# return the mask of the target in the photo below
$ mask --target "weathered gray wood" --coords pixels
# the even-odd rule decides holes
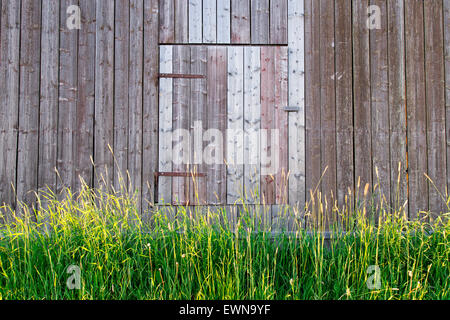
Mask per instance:
[[[203,7],[202,6],[202,0],[189,0],[188,14],[189,16],[189,43],[202,43],[202,27],[203,23],[202,14]]]
[[[59,45],[60,1],[56,0],[51,0],[42,2],[41,69],[40,95],[39,140],[40,145],[39,156],[38,188],[47,191],[49,190],[56,191],[56,175],[55,171],[57,156],[57,137],[58,115],[58,109],[59,59]]]
[[[450,130],[450,67],[450,31],[447,29],[450,24],[450,0],[443,0],[444,18],[444,37],[445,45],[444,49],[445,69],[445,78],[446,106],[446,126],[447,150],[447,193],[449,193],[450,185]]]
[[[175,0],[175,43],[187,43],[189,38],[188,37],[189,26],[188,25],[188,0]]]
[[[251,42],[250,35],[251,31],[250,24],[251,17],[250,6],[250,0],[241,0],[239,1],[231,1],[231,43],[247,44]]]
[[[270,0],[270,44],[287,44],[288,40],[287,28],[288,26],[287,18],[288,13],[287,0]],[[332,6],[329,0],[328,5]]]
[[[269,27],[269,19],[270,13],[269,0],[262,0],[258,1],[253,1],[251,7],[251,44],[268,44],[270,36]],[[301,2],[300,0],[296,2]]]
[[[2,28],[0,37],[1,41],[0,56],[0,149],[2,153],[0,157],[0,203],[14,206],[15,202],[16,172],[17,143],[19,114],[19,78],[20,34],[20,3],[16,1],[3,1],[1,11],[1,24]]]
[[[217,43],[231,43],[231,4],[231,0],[217,0]]]
[[[96,55],[95,78],[95,133],[94,150],[95,176],[94,185],[97,187],[103,186],[110,187],[113,179],[113,156],[111,152],[114,143],[113,139],[114,97],[114,2],[98,1],[96,8]]]
[[[216,1],[203,1],[203,43],[216,43],[217,39],[217,14]]]
[[[144,95],[143,114],[143,148],[142,193],[142,205],[143,213],[147,214],[150,203],[154,203],[154,187],[153,173],[157,170],[158,158],[158,84],[159,57],[158,38],[158,0],[144,0],[144,78],[143,91]]]
[[[434,217],[449,211],[446,205],[447,199],[441,195],[445,194],[447,185],[446,140],[446,131],[445,88],[444,51],[443,9],[442,1],[424,1],[425,63],[426,98],[427,114],[427,134],[428,176],[433,182],[429,186],[429,209]],[[449,27],[447,24],[446,28],[448,32]]]
[[[175,16],[174,11],[175,9],[174,4],[174,0],[166,0],[164,1],[159,1],[159,31],[160,29],[159,38],[159,43],[175,43]]]
[[[79,0],[81,12],[81,19],[82,27],[79,31],[78,50],[78,90],[76,123],[75,146],[76,150],[75,155],[75,189],[80,190],[83,181],[89,186],[93,186],[93,171],[94,143],[94,116],[95,94],[95,69],[96,47],[96,0]]]
[[[35,197],[34,193],[37,189],[39,136],[38,138],[39,127],[40,65],[40,55],[35,53],[40,52],[41,9],[41,1],[37,0],[27,1],[22,2],[21,19],[20,52],[20,77],[19,116],[20,114],[17,158],[17,200],[30,205],[34,203]]]
[[[77,54],[78,42],[78,29],[71,30],[67,28],[66,23],[68,16],[72,13],[67,13],[67,8],[72,4],[78,5],[78,2],[67,0],[61,1],[60,29],[59,80],[59,100],[58,125],[57,172],[58,170],[57,191],[58,194],[66,188],[71,188],[74,184],[74,155],[75,147],[74,134],[76,129],[76,125],[77,85],[78,81],[77,76],[77,68],[78,58]]]

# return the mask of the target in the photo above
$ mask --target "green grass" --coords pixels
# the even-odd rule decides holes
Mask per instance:
[[[0,299],[450,299],[449,263],[450,247],[449,242],[450,224],[446,218],[430,222],[426,218],[408,223],[401,212],[382,211],[384,222],[380,219],[376,224],[367,217],[366,209],[358,208],[346,217],[346,225],[352,226],[347,233],[331,232],[332,240],[327,242],[316,229],[295,228],[295,232],[290,234],[261,229],[257,221],[245,207],[236,224],[229,223],[221,210],[205,212],[195,220],[182,209],[175,219],[168,220],[162,212],[154,212],[151,229],[137,214],[132,197],[106,194],[85,188],[76,197],[66,192],[66,198],[58,200],[51,194],[41,195],[39,211],[21,207],[20,214],[4,208],[10,222],[0,227]],[[69,290],[65,284],[69,276],[66,269],[71,265],[79,266],[81,273],[81,290]],[[379,265],[382,286],[378,289],[369,289],[366,283],[371,274],[366,271],[370,265]],[[334,210],[333,214],[342,218],[345,211]]]

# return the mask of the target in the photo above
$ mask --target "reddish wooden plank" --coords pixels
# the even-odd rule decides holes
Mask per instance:
[[[269,0],[262,0],[258,1],[254,1],[251,6],[251,44],[268,44],[270,36],[269,26],[270,12]]]
[[[37,189],[39,140],[38,137],[39,126],[40,68],[40,55],[35,53],[40,52],[41,10],[41,1],[37,0],[29,0],[22,3],[21,17],[20,60],[19,114],[20,118],[19,123],[19,131],[17,157],[17,201],[32,205],[35,201],[35,197],[34,193]]]
[[[336,146],[337,166],[336,170],[337,178],[337,200],[339,208],[347,207],[351,209],[353,205],[354,179],[353,138],[353,104],[352,75],[352,19],[351,0],[335,1],[335,40],[336,46],[335,50],[336,68],[335,78],[336,94]]]
[[[175,43],[175,7],[174,0],[165,0],[163,1],[159,1],[159,43]]]
[[[273,142],[272,138],[276,132],[274,131],[276,123],[274,122],[275,86],[274,80],[275,70],[275,47],[261,47],[261,134],[261,201],[265,204],[275,204],[276,200],[275,179],[276,172],[273,170],[277,164],[276,156],[278,155],[276,148]]]
[[[247,44],[251,42],[250,35],[251,31],[250,24],[251,17],[250,6],[250,0],[241,0],[239,1],[231,1],[231,42],[234,43]]]
[[[81,17],[82,27],[79,31],[78,50],[78,89],[76,125],[77,129],[75,135],[76,142],[75,163],[75,189],[80,190],[82,180],[89,186],[93,186],[93,168],[92,161],[94,154],[94,115],[95,93],[95,76],[96,36],[95,32],[96,28],[96,4],[95,0],[80,0]]]
[[[288,26],[287,16],[288,14],[288,4],[287,0],[270,0],[270,44],[287,44],[288,40],[287,26]],[[328,5],[330,5],[330,1],[328,1]]]
[[[274,95],[275,99],[274,104],[274,128],[279,129],[279,140],[277,145],[272,150],[278,154],[279,162],[276,169],[275,181],[276,197],[276,204],[288,204],[288,118],[288,113],[282,109],[288,105],[288,51],[287,47],[275,47],[274,76]]]
[[[424,1],[424,8],[425,38],[425,65],[426,97],[427,115],[428,175],[433,182],[429,187],[429,209],[432,213],[435,216],[448,211],[446,204],[447,199],[444,198],[447,185],[446,140],[446,126],[445,119],[446,115],[445,104],[445,80],[444,57],[443,10],[442,1]],[[445,29],[449,30],[448,24]]]
[[[420,210],[428,210],[428,185],[424,175],[427,171],[427,136],[425,82],[425,72],[424,67],[425,63],[424,48],[424,30],[423,1],[417,0],[407,2],[409,3],[405,7],[405,25],[406,59],[407,106],[408,114],[407,122],[408,134],[408,160],[409,166],[408,170],[409,192],[409,217],[413,219],[417,218]]]

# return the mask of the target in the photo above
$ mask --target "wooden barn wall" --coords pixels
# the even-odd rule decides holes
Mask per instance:
[[[329,206],[357,205],[370,200],[395,208],[404,207],[412,219],[420,212],[429,210],[437,214],[448,211],[444,200],[450,179],[450,0],[219,0],[215,1],[197,0],[0,0],[0,203],[14,205],[19,202],[34,203],[34,191],[49,188],[59,193],[68,188],[79,189],[82,181],[91,186],[105,185],[112,190],[124,185],[137,191],[138,203],[145,211],[154,199],[154,172],[162,169],[172,171],[164,140],[159,133],[165,122],[172,122],[172,100],[183,94],[182,80],[158,78],[158,73],[184,72],[183,65],[171,65],[182,44],[198,45],[190,56],[198,61],[191,71],[218,72],[204,69],[205,45],[214,45],[219,50],[237,45],[263,51],[272,46],[288,47],[287,105],[299,107],[299,112],[288,113],[286,120],[289,177],[288,186],[288,203],[303,208],[314,192],[320,191],[328,200]],[[81,8],[81,29],[69,30],[66,25],[71,4]],[[367,25],[369,5],[380,7],[381,28],[369,29]],[[178,88],[176,92],[159,90],[160,82]],[[201,92],[203,83],[193,81],[191,90]],[[171,179],[165,179],[159,188],[173,188]],[[196,104],[203,104],[201,93],[190,97]],[[251,123],[253,114],[242,114]],[[245,166],[241,169],[243,176],[251,168]],[[243,78],[244,88],[249,79]]]

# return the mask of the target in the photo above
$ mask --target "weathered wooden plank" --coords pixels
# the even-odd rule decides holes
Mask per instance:
[[[202,43],[202,29],[203,19],[202,11],[203,9],[202,4],[202,0],[189,0],[189,8],[188,6],[189,14],[188,12],[189,18],[189,43]]]
[[[335,49],[336,69],[335,77],[336,95],[336,144],[337,166],[336,170],[337,176],[337,200],[339,208],[346,206],[352,207],[352,196],[354,188],[353,136],[353,106],[352,102],[353,98],[352,85],[352,19],[351,0],[335,1],[335,23],[336,27],[335,32],[335,41],[336,45]]]
[[[386,205],[390,204],[391,177],[390,160],[388,156],[390,153],[389,102],[388,81],[388,70],[387,15],[382,13],[381,18],[381,29],[377,28],[370,30],[370,73],[372,125],[372,173],[374,188],[374,208],[377,210],[376,215],[382,213],[378,211],[382,208],[386,209]],[[375,5],[379,7],[382,12],[387,12],[386,0],[371,0],[371,5]]]
[[[387,4],[388,6],[388,65],[389,87],[389,112],[390,134],[391,182],[391,205],[394,209],[398,209],[406,203],[407,199],[407,164],[406,141],[406,102],[405,79],[405,39],[404,34],[405,30],[404,19],[404,0],[389,0]],[[407,205],[405,212],[407,215]]]
[[[115,0],[115,26],[114,57],[115,61],[114,66],[114,165],[114,188],[118,191],[122,190],[125,191],[128,186],[128,154],[129,102],[129,97],[134,98],[129,90],[129,70],[132,71],[131,65],[129,69],[130,57],[133,52],[130,46],[130,31],[132,27],[130,24],[130,0]]]
[[[288,34],[287,30],[288,24],[287,20],[288,18],[288,2],[285,0],[270,0],[270,44],[288,44]],[[328,5],[332,5],[329,2]]]
[[[75,155],[75,189],[80,190],[82,180],[89,186],[93,186],[93,167],[92,163],[94,154],[94,117],[95,95],[95,71],[96,43],[96,0],[80,0],[81,17],[82,27],[79,31],[78,50],[78,88],[76,124],[75,145],[76,150]]]
[[[289,178],[289,204],[297,206],[301,211],[305,206],[306,193],[305,186],[305,64],[305,36],[304,13],[304,1],[288,0],[288,33],[289,55],[289,72],[288,76],[289,86],[289,106],[299,106],[299,111],[288,114],[289,122],[289,169],[290,173]]]
[[[269,12],[270,14],[269,0],[261,0],[252,3],[251,8],[251,44],[268,44],[270,35],[269,26]]]
[[[204,152],[205,160],[208,165],[207,170],[207,202],[211,204],[224,204],[226,201],[226,168],[224,163],[224,159],[226,152],[226,145],[223,141],[225,136],[226,124],[227,92],[227,47],[214,47],[210,46],[208,50],[207,81],[208,129],[203,138],[207,144]]]
[[[287,47],[275,47],[275,59],[274,64],[275,68],[274,79],[274,94],[275,98],[274,109],[274,128],[279,131],[278,143],[274,145],[272,151],[278,154],[278,163],[275,169],[275,198],[276,204],[288,204],[288,143],[285,142],[288,141],[288,113],[282,109],[288,104],[288,51]]]
[[[231,43],[231,6],[230,0],[217,0],[217,43]]]
[[[260,89],[261,63],[260,61],[261,55],[259,47],[245,47],[244,50],[244,187],[245,203],[260,203],[260,136],[261,114],[261,96]]]
[[[450,0],[443,0],[444,16],[444,26],[448,26],[444,30],[445,52],[444,51],[445,65],[445,76],[446,106],[446,123],[447,153],[447,194],[449,193],[450,185],[450,32],[448,31],[448,27],[450,25]]]
[[[144,0],[144,60],[143,91],[144,95],[143,114],[143,146],[142,193],[142,207],[144,215],[148,215],[150,204],[157,200],[154,197],[154,187],[153,173],[157,170],[158,160],[158,106],[159,80],[157,76],[159,72],[159,58],[158,37],[158,24],[159,16],[157,0]]]
[[[276,142],[272,139],[277,137],[277,133],[275,130],[274,116],[275,94],[274,90],[275,88],[275,47],[261,47],[261,134],[261,202],[264,204],[274,204],[276,200],[275,193],[275,173],[273,169],[278,165],[276,147],[273,142]]]
[[[172,149],[173,147],[173,172],[187,172],[189,159],[189,137],[184,133],[188,132],[189,118],[190,79],[176,78],[173,81],[173,113],[172,118],[173,122],[172,126],[173,130]],[[190,74],[190,50],[188,46],[174,46],[173,51],[173,73]],[[172,182],[172,202],[175,204],[186,204],[189,198],[189,178],[183,177],[173,177]]]
[[[417,218],[420,210],[428,210],[428,185],[424,175],[427,171],[427,135],[425,85],[425,72],[424,67],[425,63],[424,48],[424,30],[423,1],[409,1],[405,8],[405,32],[406,54],[406,73],[407,95],[406,95],[408,110],[407,126],[408,130],[408,160],[409,166],[408,170],[409,192],[409,217],[413,219]]]
[[[0,38],[1,39],[0,58],[0,150],[3,150],[0,159],[0,204],[5,204],[14,206],[15,202],[16,172],[18,126],[19,116],[19,89],[20,25],[21,10],[20,3],[16,1],[3,1],[1,11],[1,24],[2,28]]]
[[[110,149],[113,147],[113,142],[114,95],[114,2],[98,1],[96,4],[96,54],[95,77],[95,134],[94,149],[95,177],[94,184],[96,187],[105,186],[111,186],[113,178],[113,156]]]
[[[442,1],[424,1],[425,47],[425,65],[426,97],[427,115],[428,175],[433,182],[429,187],[429,209],[434,216],[447,212],[446,199],[442,196],[445,192],[447,186],[446,139],[446,125],[445,120],[446,116],[445,103],[445,83],[444,56],[443,11],[443,5]],[[449,27],[447,24],[446,28],[448,32]]]
[[[250,0],[242,0],[240,1],[231,1],[231,43],[247,44],[251,42],[250,35],[251,32],[250,23],[251,16],[250,11]]]
[[[167,78],[161,78],[159,81],[160,92],[159,93],[159,172],[167,172],[172,171],[172,95],[173,79]],[[171,73],[173,69],[173,46],[160,46],[160,71],[162,72]],[[172,179],[167,177],[161,177],[159,180],[158,193],[159,191],[158,202],[168,203],[172,203]]]
[[[227,170],[227,204],[234,204],[242,197],[243,193],[242,189],[244,184],[243,177],[243,165],[244,161],[243,157],[244,153],[243,145],[244,113],[244,72],[243,68],[244,52],[244,48],[240,46],[238,47],[228,47],[228,68],[227,72],[228,90],[227,123],[228,122],[226,139],[227,143],[227,154],[226,158]]]
[[[184,0],[175,0],[175,43],[187,43],[189,38],[188,33],[189,29],[188,22],[189,18],[188,17],[188,1]]]
[[[58,104],[59,62],[59,43],[60,1],[56,0],[42,2],[42,24],[41,47],[41,72],[40,93],[39,142],[40,146],[39,151],[38,188],[43,190],[49,189],[56,192],[56,175],[55,170],[57,162],[57,150]]]
[[[190,126],[191,142],[190,155],[191,163],[190,172],[197,173],[206,173],[206,167],[203,158],[203,150],[204,146],[203,139],[203,134],[207,128],[207,92],[207,79],[191,79],[190,106],[191,110],[190,115]],[[207,61],[207,46],[191,46],[191,74],[197,74],[206,75]],[[206,177],[190,178],[190,203],[195,204],[206,204]]]
[[[203,1],[203,43],[217,43],[217,12],[216,1]]]
[[[354,104],[354,150],[355,182],[356,194],[358,201],[362,201],[364,189],[367,183],[372,189],[372,170],[371,151],[372,145],[371,130],[371,112],[370,89],[370,57],[369,30],[366,23],[368,15],[367,10],[369,3],[367,0],[353,0],[353,70]]]
[[[159,28],[160,32],[159,37],[159,43],[175,43],[175,7],[174,0],[165,0],[163,1],[159,1],[160,6],[159,7]]]
[[[143,0],[130,0],[130,28],[129,33],[130,39],[129,84],[129,110],[128,117],[129,121],[128,138],[128,171],[130,180],[129,182],[130,192],[136,196],[137,205],[140,212],[142,185],[142,167],[143,117],[143,87],[144,37],[144,5]]]
[[[38,135],[39,127],[39,107],[40,55],[36,54],[40,49],[41,11],[41,1],[36,0],[32,1],[26,1],[22,2],[21,18],[20,59],[19,116],[20,114],[17,158],[17,201],[32,204],[35,199],[34,192],[37,188],[39,139]]]

